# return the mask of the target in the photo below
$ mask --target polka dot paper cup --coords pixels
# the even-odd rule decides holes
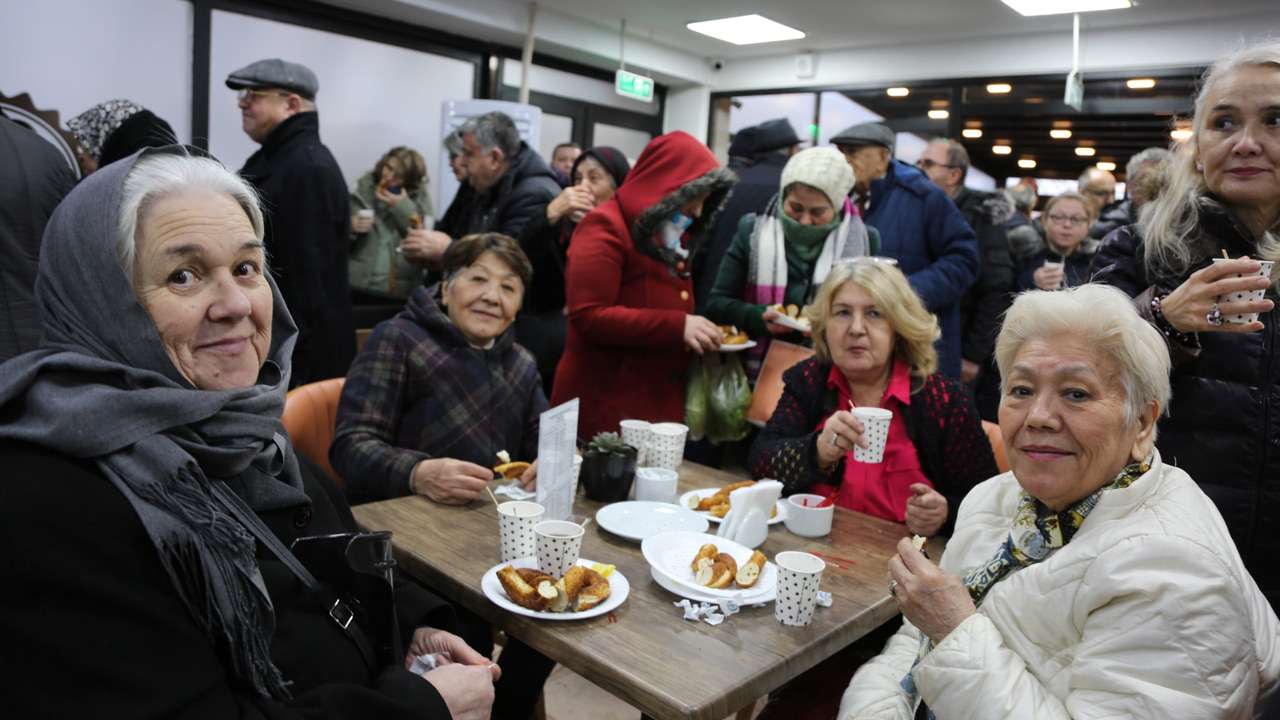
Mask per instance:
[[[637,467],[644,467],[646,463],[646,450],[650,442],[651,430],[651,424],[645,420],[621,420],[620,427],[622,440],[627,444],[637,449]]]
[[[775,558],[778,572],[775,605],[775,618],[784,625],[799,627],[806,626],[811,623],[816,604],[817,596],[822,574],[825,564],[823,560],[809,553],[789,551],[779,553]]]
[[[689,428],[681,423],[666,422],[653,424],[646,454],[646,466],[651,467],[664,468],[672,470],[678,470],[682,462],[685,443]]]
[[[1237,292],[1217,298],[1218,303],[1263,300],[1266,289],[1260,289],[1251,291]],[[1227,314],[1223,313],[1223,318],[1229,322],[1247,324],[1255,321],[1258,317],[1258,313]],[[1269,278],[1274,264],[1270,261],[1259,261],[1262,267],[1255,275]],[[1214,262],[1226,262],[1224,258],[1215,258]],[[1236,278],[1242,278],[1243,274],[1237,273]]]
[[[538,569],[556,578],[560,578],[577,563],[584,534],[583,526],[565,521],[544,521],[537,524],[534,529],[536,538]]]
[[[867,463],[878,463],[882,462],[891,420],[893,415],[891,411],[885,409],[872,407],[856,407],[851,413],[864,425],[864,436],[870,443],[869,447],[865,449],[856,445],[853,450],[853,456],[856,461]]]
[[[511,562],[519,558],[532,557],[535,551],[535,539],[534,528],[543,518],[545,512],[543,507],[537,503],[525,501],[509,501],[498,505],[501,557],[501,562]]]

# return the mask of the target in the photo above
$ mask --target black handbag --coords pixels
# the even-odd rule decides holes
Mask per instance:
[[[395,611],[392,572],[395,562],[391,555],[391,532],[363,532],[299,538],[287,549],[250,507],[223,482],[214,482],[213,487],[217,498],[229,512],[287,567],[317,600],[323,609],[356,646],[373,676],[377,676],[382,668],[401,664],[403,660]],[[336,590],[322,584],[317,578],[321,578]],[[365,631],[376,640],[371,645]]]

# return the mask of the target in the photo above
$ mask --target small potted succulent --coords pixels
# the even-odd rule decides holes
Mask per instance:
[[[637,461],[637,449],[625,443],[617,433],[601,432],[594,437],[583,454],[581,474],[581,483],[588,499],[604,502],[619,502],[627,499],[634,479]]]

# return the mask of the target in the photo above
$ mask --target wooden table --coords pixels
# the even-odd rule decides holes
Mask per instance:
[[[631,584],[631,596],[615,611],[616,625],[605,616],[573,621],[539,620],[510,613],[493,604],[481,593],[480,578],[500,559],[496,508],[486,495],[465,507],[441,506],[417,495],[353,508],[358,523],[364,530],[392,530],[395,557],[402,568],[441,594],[468,607],[497,626],[649,715],[659,719],[721,720],[898,615],[897,603],[887,592],[886,566],[898,540],[907,534],[905,526],[836,507],[831,535],[811,540],[790,534],[782,523],[774,525],[761,549],[770,559],[784,550],[815,551],[856,561],[847,570],[827,566],[820,586],[835,597],[832,608],[818,608],[809,627],[786,627],[773,618],[773,605],[746,607],[717,626],[685,620],[673,603],[681,599],[655,583],[638,543],[615,536],[591,523],[584,539],[580,556],[616,565]],[[680,471],[680,492],[707,487],[720,487],[741,479],[686,461]],[[578,496],[574,513],[593,516],[602,505]]]

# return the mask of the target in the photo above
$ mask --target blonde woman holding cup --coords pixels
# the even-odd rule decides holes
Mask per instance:
[[[961,385],[938,372],[934,341],[940,336],[935,316],[928,313],[900,270],[888,264],[864,258],[835,264],[809,307],[816,355],[784,373],[785,390],[772,417],[751,449],[747,464],[754,477],[779,479],[786,494],[810,492],[834,497],[837,505],[905,524],[910,533],[927,536],[949,531],[954,522],[954,510],[969,488],[999,472],[973,403]],[[854,449],[873,450],[870,428],[854,412],[865,407],[892,412],[880,462],[863,462],[854,457]]]

